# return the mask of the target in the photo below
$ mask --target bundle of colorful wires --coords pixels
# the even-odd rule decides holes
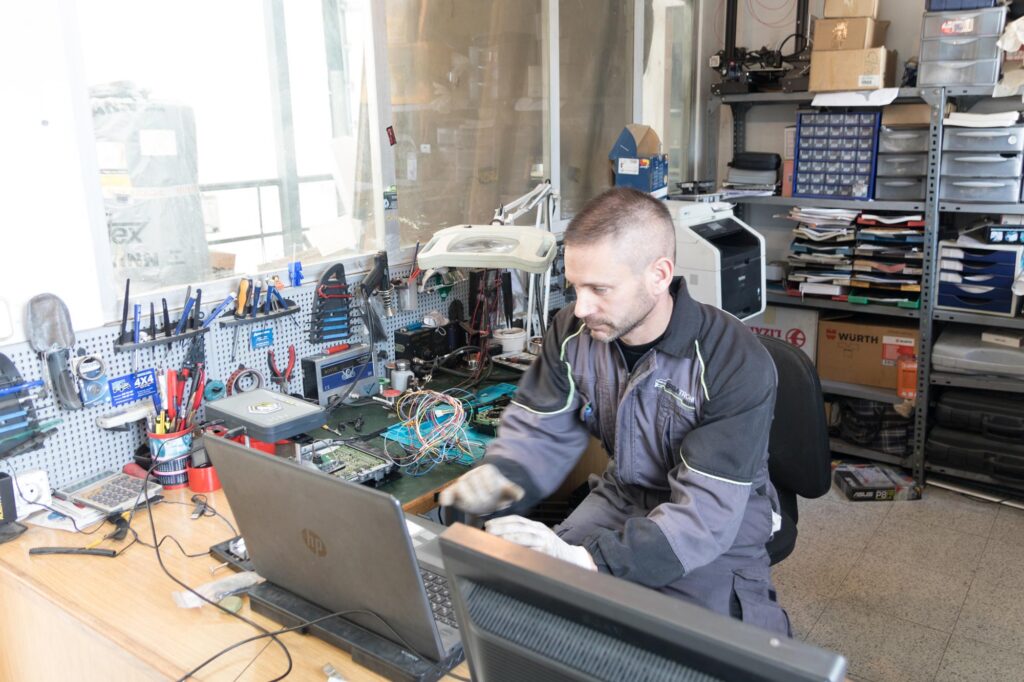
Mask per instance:
[[[469,437],[466,424],[468,417],[463,401],[454,395],[430,390],[410,391],[399,398],[395,406],[402,425],[412,441],[410,445],[403,445],[404,454],[396,457],[388,450],[388,443],[385,439],[385,449],[396,464],[408,475],[417,476],[425,474],[438,464],[445,463],[472,464],[477,458],[469,446],[474,442]]]

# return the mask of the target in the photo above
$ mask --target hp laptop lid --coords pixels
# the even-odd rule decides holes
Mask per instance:
[[[425,567],[444,575],[434,529],[419,520],[408,524],[397,500],[387,494],[342,480],[218,437],[205,437],[205,447],[216,468],[257,572],[269,581],[331,611],[364,610],[377,614],[383,621],[366,614],[346,615],[346,619],[435,661],[447,661],[461,646],[457,629],[434,619],[416,556]],[[419,546],[414,550],[410,526]]]

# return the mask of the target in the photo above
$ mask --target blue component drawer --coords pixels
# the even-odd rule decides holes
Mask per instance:
[[[1010,317],[1014,316],[1017,306],[1017,298],[1009,289],[969,285],[961,285],[948,282],[940,282],[937,304],[937,308],[957,310],[997,315]]]

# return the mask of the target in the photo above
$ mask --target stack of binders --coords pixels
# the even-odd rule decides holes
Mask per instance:
[[[801,294],[820,295],[835,297],[846,295],[851,282],[855,235],[856,229],[853,224],[858,212],[839,209],[825,209],[793,207],[787,215],[783,217],[797,222],[788,260],[790,267],[788,281],[797,286]]]
[[[921,280],[923,269],[924,222],[921,215],[888,215],[862,214],[857,220],[858,227],[849,302],[894,305],[901,307],[918,308],[920,304]]]

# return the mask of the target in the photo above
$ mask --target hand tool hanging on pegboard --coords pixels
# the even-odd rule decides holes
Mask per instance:
[[[344,266],[339,263],[328,268],[320,278],[314,291],[310,327],[310,342],[315,344],[346,339],[350,336],[351,301],[353,297],[348,287]]]
[[[83,405],[75,378],[69,366],[71,350],[75,343],[75,336],[67,307],[61,299],[52,294],[40,294],[30,300],[27,307],[26,325],[29,344],[39,354],[43,367],[43,374],[49,388],[64,409],[73,410],[83,409]]]
[[[43,381],[26,382],[13,362],[6,355],[0,354],[0,457],[23,453],[40,447],[44,439],[62,422],[58,419],[39,421],[35,401],[46,394],[40,390]]]
[[[383,325],[372,304],[374,294],[378,294],[386,316],[390,318],[396,314],[394,298],[395,294],[395,289],[390,280],[388,265],[388,259],[386,251],[379,251],[374,258],[374,267],[361,281],[359,287],[362,297],[361,309],[364,321],[368,329],[371,342],[376,343],[386,340],[386,336]]]

